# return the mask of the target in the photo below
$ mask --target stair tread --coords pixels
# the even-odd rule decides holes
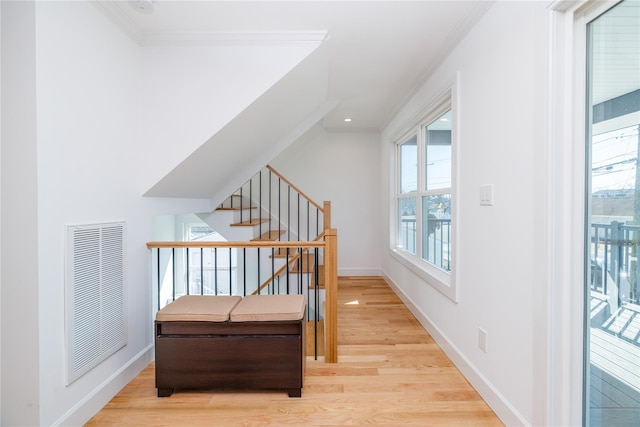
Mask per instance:
[[[226,206],[227,207],[223,206],[224,207],[218,207],[217,210],[228,211],[235,211],[244,210],[255,209],[258,207],[252,206],[245,206],[241,207],[237,206],[232,207]]]
[[[251,240],[252,241],[274,241],[278,239],[285,231],[283,230],[271,230],[273,231],[268,231],[264,233],[260,236]]]
[[[249,220],[238,223],[229,224],[232,226],[253,226],[258,225],[262,223],[268,222],[270,220],[267,218],[256,218]]]

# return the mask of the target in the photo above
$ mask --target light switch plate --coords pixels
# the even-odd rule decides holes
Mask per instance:
[[[480,185],[480,205],[483,206],[493,206],[493,185],[491,184]]]

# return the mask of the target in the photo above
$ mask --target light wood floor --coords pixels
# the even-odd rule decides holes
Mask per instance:
[[[272,391],[225,392],[221,391],[178,392],[167,398],[157,398],[154,386],[154,365],[150,365],[115,397],[89,422],[87,426],[143,425],[164,426],[256,426],[279,425],[309,426],[358,425],[483,426],[499,426],[503,425],[383,280],[377,278],[343,277],[339,279],[338,346],[339,363],[333,365],[308,358],[302,398],[288,398],[286,392]]]

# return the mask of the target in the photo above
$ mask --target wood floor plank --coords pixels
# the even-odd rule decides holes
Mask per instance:
[[[288,398],[286,393],[279,391],[233,391],[211,390],[177,392],[167,398],[156,398],[154,363],[143,371],[88,422],[86,426],[245,426],[337,426],[341,425],[502,426],[500,421],[383,280],[377,277],[348,277],[339,279],[338,304],[338,364],[327,364],[321,359],[307,358],[302,398]]]

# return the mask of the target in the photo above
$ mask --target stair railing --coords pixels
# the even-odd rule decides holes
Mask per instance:
[[[204,249],[209,248],[215,251],[231,251],[235,249],[242,252],[245,256],[248,250],[260,249],[294,251],[299,255],[309,251],[316,257],[322,256],[324,263],[325,306],[324,311],[324,346],[325,362],[332,363],[337,362],[337,229],[326,229],[320,239],[309,241],[281,241],[217,242],[189,241],[148,242],[147,247],[151,249],[156,267],[153,276],[158,294],[157,304],[159,309],[167,303],[184,294],[209,294],[213,288],[216,294],[231,294],[248,295],[254,287],[260,293],[295,293],[307,295],[307,320],[314,325],[314,355],[318,355],[318,310],[319,312],[317,287],[313,295],[313,301],[309,301],[310,288],[298,285],[290,287],[288,272],[285,276],[286,284],[281,287],[268,286],[261,290],[259,282],[251,283],[244,275],[242,284],[236,284],[235,289],[230,283],[228,289],[215,283],[204,284],[204,276],[203,256],[200,257],[200,289],[192,289],[190,285],[191,272],[188,260],[190,249]],[[172,294],[168,301],[161,298],[164,281],[171,282]],[[181,250],[187,260],[182,272],[178,273],[175,261]],[[175,291],[177,276],[181,276],[185,284],[180,293]],[[313,275],[317,284],[319,274],[317,268]],[[168,257],[172,258],[170,262],[166,262]],[[281,280],[273,277],[271,281]],[[214,263],[219,258],[214,256]]]
[[[217,209],[237,209],[240,213],[240,221],[235,225],[248,225],[252,224],[258,226],[258,238],[268,240],[310,241],[316,238],[325,230],[331,227],[330,218],[330,202],[326,202],[322,205],[318,204],[271,166],[267,165],[235,191],[229,198],[219,205]]]

